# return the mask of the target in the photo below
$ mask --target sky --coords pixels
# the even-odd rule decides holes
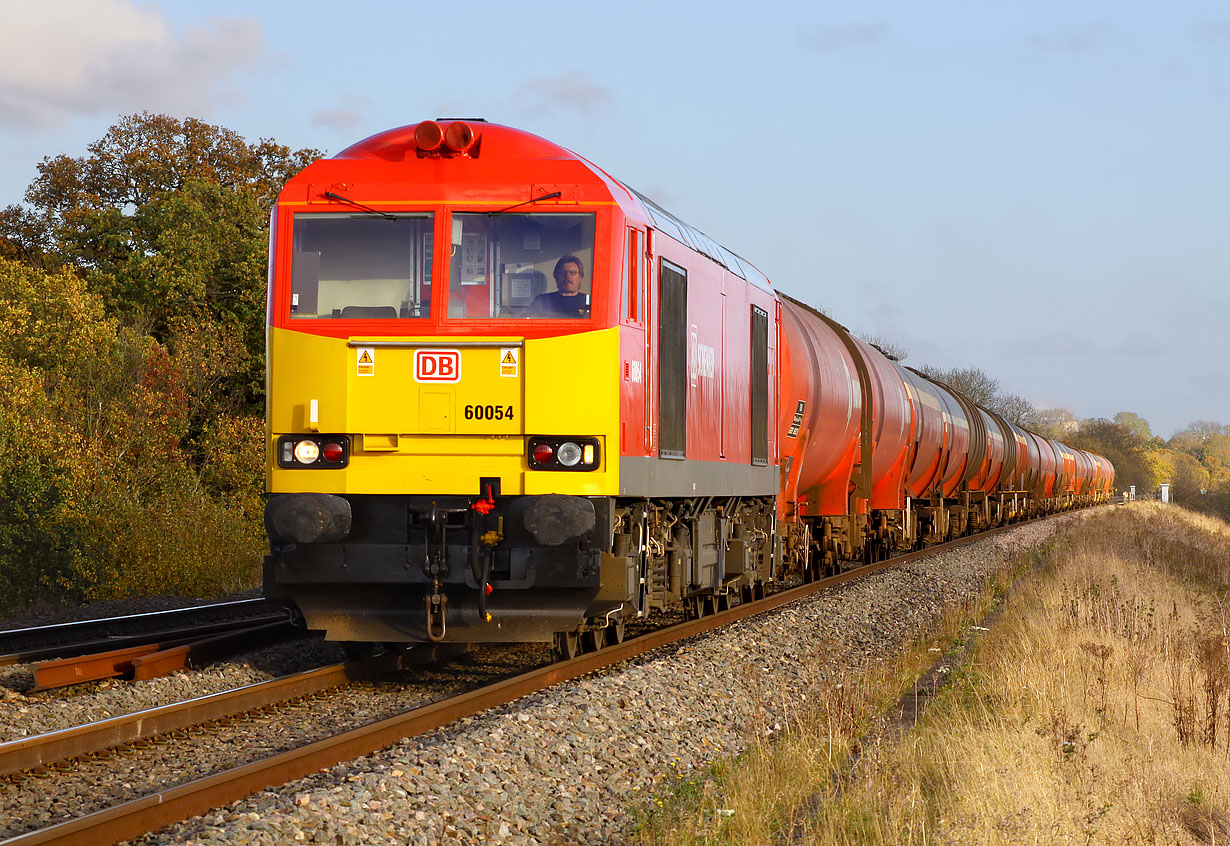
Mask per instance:
[[[415,3],[217,0],[201,3],[143,0],[0,0],[7,44],[0,54],[0,206],[20,202],[44,156],[80,156],[122,116],[146,111],[203,119],[244,136],[332,153],[381,130],[442,116],[481,117],[543,135],[589,159],[761,268],[779,289],[820,308],[856,332],[880,336],[908,349],[910,366],[979,367],[1040,408],[1066,407],[1081,419],[1135,411],[1164,438],[1196,419],[1230,421],[1230,7],[1223,2],[1116,0],[1005,2],[668,2]]]

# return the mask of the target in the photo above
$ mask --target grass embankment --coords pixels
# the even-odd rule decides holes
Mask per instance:
[[[782,739],[713,766],[696,784],[677,791],[646,822],[641,837],[645,843],[885,843],[1230,843],[1230,552],[1230,531],[1225,524],[1171,507],[1140,504],[1099,514],[1060,535],[1050,553],[1046,569],[1021,576],[1002,616],[948,675],[918,724],[900,739],[866,742],[876,715],[889,712],[937,646],[920,643],[908,650],[891,672],[822,691],[817,709],[799,716]],[[966,608],[948,619],[946,638],[974,618]],[[849,753],[863,739],[857,762]]]

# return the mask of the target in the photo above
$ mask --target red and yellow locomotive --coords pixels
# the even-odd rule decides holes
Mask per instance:
[[[563,655],[622,636],[625,620],[678,606],[696,616],[758,594],[768,584],[983,528],[1030,513],[1108,499],[1113,471],[1105,460],[1024,431],[888,358],[803,304],[778,295],[755,267],[580,157],[529,133],[476,121],[428,121],[378,134],[302,171],[282,191],[273,216],[268,319],[268,478],[266,590],[331,639],[362,642],[553,641]]]

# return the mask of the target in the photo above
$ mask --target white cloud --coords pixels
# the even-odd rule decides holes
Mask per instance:
[[[888,33],[887,25],[879,21],[867,23],[850,23],[839,25],[814,27],[811,31],[803,33],[800,38],[804,46],[819,53],[828,53],[842,50],[863,48],[875,45],[883,41]]]
[[[3,11],[6,39],[0,55],[0,125],[34,129],[61,124],[77,115],[151,110],[201,114],[215,102],[239,99],[239,90],[231,81],[232,74],[258,63],[266,49],[260,23],[252,18],[215,19],[176,33],[158,9],[137,5],[131,0],[58,0],[46,3],[5,0]]]
[[[1048,32],[1041,32],[1030,35],[1026,40],[1028,47],[1044,52],[1060,54],[1083,54],[1103,48],[1109,45],[1115,38],[1115,30],[1109,23],[1097,21],[1075,26],[1054,29]]]
[[[592,117],[609,109],[615,100],[611,89],[596,83],[585,71],[571,71],[548,77],[535,78],[521,86],[514,98],[528,115],[541,115],[562,111],[566,113],[576,113],[585,117]]]
[[[337,107],[317,110],[312,113],[311,121],[314,126],[326,127],[341,131],[352,131],[363,123],[363,113],[357,108],[346,106]]]
[[[1230,19],[1205,20],[1195,25],[1191,31],[1194,38],[1217,45],[1230,41]]]

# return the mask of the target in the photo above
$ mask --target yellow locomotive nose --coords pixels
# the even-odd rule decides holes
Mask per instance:
[[[619,444],[619,397],[617,385],[591,377],[598,370],[618,371],[618,333],[609,329],[544,338],[494,337],[465,339],[370,337],[332,338],[274,328],[270,330],[271,432],[270,493],[330,491],[341,494],[479,495],[484,480],[495,479],[501,495],[560,493],[609,496],[618,492],[618,464],[608,460],[610,444]]]

